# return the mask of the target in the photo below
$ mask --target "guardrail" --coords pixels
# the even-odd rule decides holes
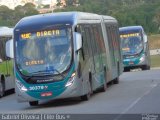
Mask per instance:
[[[150,55],[160,55],[160,49],[153,49],[155,50],[150,50]]]

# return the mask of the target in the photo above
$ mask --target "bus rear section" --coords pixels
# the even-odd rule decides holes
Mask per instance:
[[[123,61],[124,67],[124,71],[130,71],[131,69],[140,68],[143,70],[149,70],[150,68],[150,57],[148,43],[147,37],[142,27],[140,26],[130,26],[126,27],[122,27],[118,30],[120,30],[120,34],[122,49]]]

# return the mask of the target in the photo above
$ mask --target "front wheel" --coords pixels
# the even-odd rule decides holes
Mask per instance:
[[[124,68],[124,72],[130,72],[130,68]]]
[[[85,95],[81,96],[81,100],[84,101],[88,101],[90,99],[91,95],[92,94],[88,93]]]
[[[143,65],[145,66],[142,66],[142,70],[150,70],[150,66],[147,65]]]
[[[86,101],[88,101],[90,98],[93,92],[90,80],[89,82],[89,89],[88,93],[82,96],[81,95],[81,100]]]
[[[150,70],[150,66],[147,66],[147,70]]]
[[[5,86],[4,82],[0,81],[0,98],[4,96],[5,90]]]
[[[30,106],[37,106],[38,105],[38,101],[31,101],[29,102]]]
[[[119,77],[118,77],[113,80],[113,84],[119,84]]]

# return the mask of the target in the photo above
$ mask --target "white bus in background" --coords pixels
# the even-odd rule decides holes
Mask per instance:
[[[14,81],[13,66],[13,60],[7,57],[6,54],[6,43],[7,41],[12,39],[13,32],[13,28],[4,27],[0,27],[0,97],[2,97],[5,93],[5,91],[12,89],[14,89]]]

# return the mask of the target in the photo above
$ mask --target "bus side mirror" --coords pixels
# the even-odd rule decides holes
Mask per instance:
[[[147,35],[144,35],[144,42],[146,43],[148,40]]]
[[[81,49],[82,47],[82,37],[80,33],[76,33],[75,38],[76,36],[76,49],[75,50],[77,51]]]
[[[12,39],[6,42],[6,56],[10,58],[14,58],[14,54],[13,45],[13,39]]]

